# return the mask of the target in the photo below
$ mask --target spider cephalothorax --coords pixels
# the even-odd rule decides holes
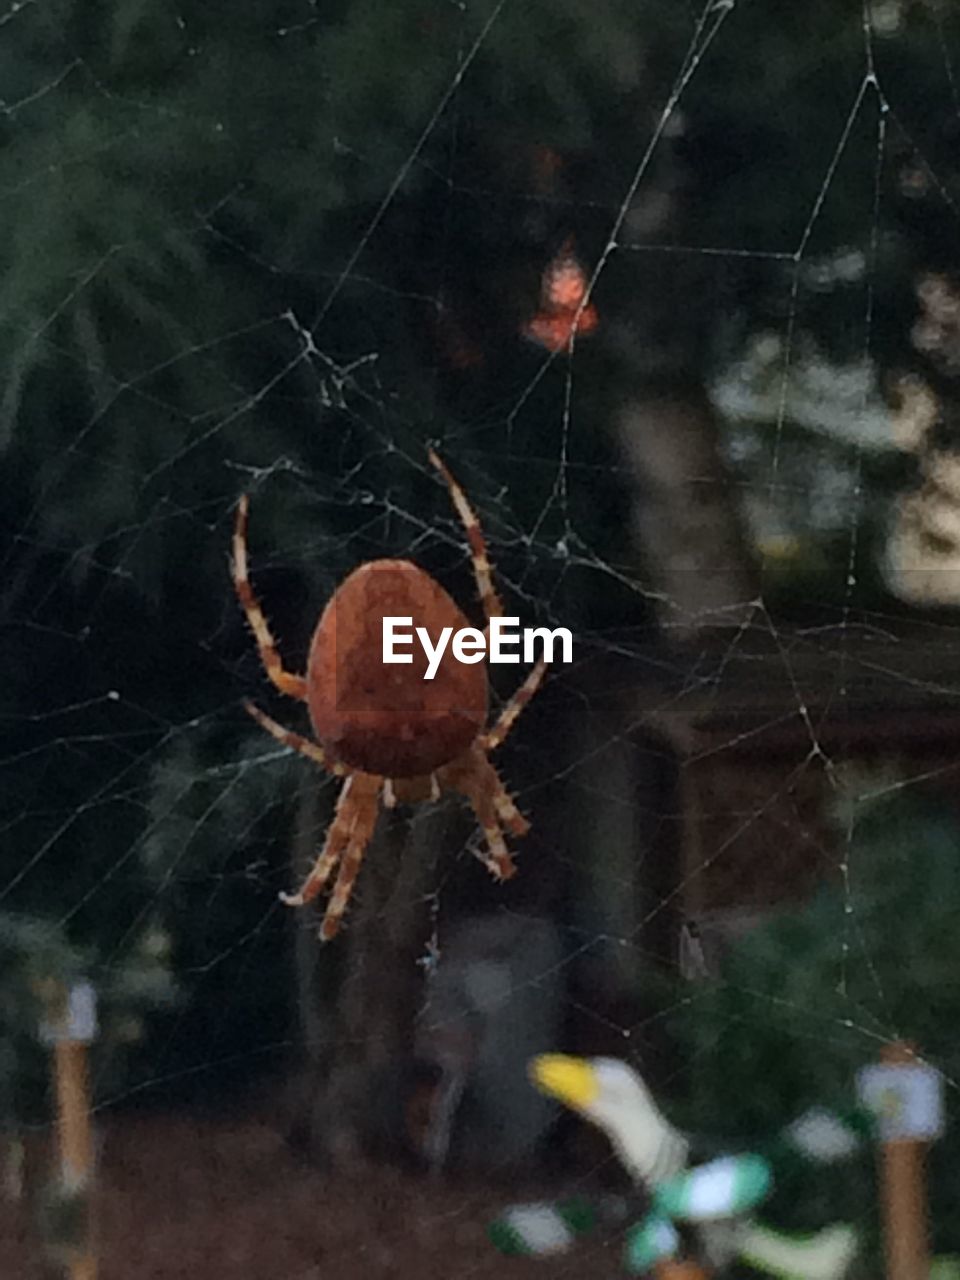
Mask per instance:
[[[487,758],[501,744],[543,678],[545,663],[539,661],[490,729],[486,729],[488,688],[485,667],[461,662],[446,648],[433,680],[426,680],[427,658],[422,647],[413,646],[412,663],[392,665],[383,662],[383,617],[411,618],[413,627],[425,627],[434,646],[446,626],[458,632],[470,623],[441,585],[411,561],[387,559],[364,563],[346,578],[325,607],[312,638],[305,677],[286,672],[267,623],[248,580],[246,546],[248,498],[244,495],[239,502],[233,544],[234,586],[252,628],[267,675],[279,691],[308,704],[315,741],[293,733],[248,702],[247,711],[274,737],[345,780],[323,849],[299,893],[281,896],[289,905],[302,905],[317,897],[340,866],[320,932],[325,941],[336,934],[377,818],[381,794],[386,805],[438,797],[444,789],[461,793],[470,801],[484,833],[489,871],[500,880],[510,877],[515,869],[503,838],[503,827],[520,836],[530,825],[517,809]],[[493,585],[483,534],[466,497],[432,449],[429,458],[444,478],[470,543],[475,577],[487,620],[504,614]]]

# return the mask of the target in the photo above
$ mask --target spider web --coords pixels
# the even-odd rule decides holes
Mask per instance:
[[[608,1151],[552,1141],[559,1171],[515,1174],[516,1160],[550,1137],[516,1073],[529,1053],[561,1048],[626,1057],[689,1124],[751,1143],[814,1102],[852,1106],[854,1072],[906,1036],[955,1088],[948,922],[955,859],[960,487],[956,448],[956,10],[946,2],[815,9],[807,30],[728,2],[689,8],[605,4],[592,25],[571,5],[343,5],[329,18],[313,3],[252,6],[235,28],[193,8],[131,3],[101,27],[84,6],[23,0],[0,15],[5,40],[1,190],[11,230],[3,268],[4,613],[2,944],[8,957],[0,1070],[11,1185],[2,1214],[28,1275],[61,1227],[31,1223],[30,1161],[50,1161],[49,1056],[37,1028],[50,996],[83,976],[98,989],[102,1023],[93,1063],[105,1274],[174,1275],[185,1257],[244,1274],[509,1275],[534,1264],[500,1259],[482,1228],[513,1199],[596,1191],[616,1179]],[[314,915],[279,906],[323,840],[339,785],[255,730],[240,708],[248,696],[303,733],[300,711],[271,698],[229,581],[228,553],[237,496],[251,494],[250,574],[290,670],[301,671],[318,611],[351,568],[381,554],[414,558],[478,618],[464,535],[426,455],[439,448],[479,514],[508,613],[575,632],[574,663],[551,673],[496,762],[532,825],[510,886],[488,881],[475,824],[450,800],[386,818],[360,872],[342,938],[321,950]],[[353,1186],[296,1163],[282,1137],[313,1111],[291,1080],[376,1056],[383,1026],[351,1025],[342,996],[372,980],[361,937],[420,924],[396,987],[416,999],[414,1056],[454,1065],[447,1118],[427,1124],[435,1178],[384,1179],[365,1207]],[[573,254],[585,286],[561,315],[548,311],[549,264]],[[400,1100],[387,1129],[396,1147],[413,1141],[400,1114],[412,1061],[389,1060],[382,1087]],[[960,1248],[938,1206],[952,1187],[946,1141],[932,1187],[936,1249]],[[876,1242],[873,1173],[859,1166],[850,1216]],[[618,1274],[622,1224],[604,1223],[592,1245],[606,1274]],[[825,1226],[815,1173],[786,1226]],[[553,349],[530,339],[537,310],[565,326]],[[492,675],[496,710],[523,678],[512,668]],[[583,1269],[583,1249],[543,1265],[556,1277]],[[178,1168],[196,1196],[196,1212],[179,1217]],[[136,1238],[120,1220],[123,1195],[143,1221]]]

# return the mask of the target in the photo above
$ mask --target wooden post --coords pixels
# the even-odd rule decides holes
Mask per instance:
[[[902,1136],[881,1142],[881,1173],[885,1242],[888,1280],[928,1280],[930,1265],[927,1223],[927,1203],[925,1175],[926,1140]],[[917,1056],[913,1047],[905,1043],[896,1043],[885,1047],[881,1055],[883,1065],[897,1067],[913,1067],[917,1065]]]
[[[707,1280],[710,1274],[697,1262],[690,1260],[675,1260],[671,1259],[661,1261],[655,1264],[653,1270],[655,1280]]]
[[[63,995],[52,1019],[41,1028],[41,1038],[53,1046],[55,1086],[57,1105],[57,1137],[60,1191],[67,1198],[74,1199],[82,1212],[79,1239],[70,1241],[66,1254],[66,1269],[70,1280],[96,1280],[97,1265],[92,1242],[91,1205],[95,1164],[88,1065],[88,1046],[96,1035],[96,1000],[93,988],[87,983],[78,983]]]
[[[55,1059],[59,1147],[62,1186],[65,1192],[88,1198],[92,1189],[93,1173],[93,1137],[90,1117],[91,1107],[87,1061],[87,1044],[81,1041],[61,1040],[55,1044]],[[96,1261],[91,1250],[91,1236],[88,1210],[83,1243],[69,1261],[70,1280],[96,1280]]]
[[[55,1044],[55,1067],[58,1110],[58,1128],[61,1175],[65,1190],[77,1190],[89,1181],[93,1165],[93,1141],[90,1120],[90,1106],[86,1044],[63,1039]]]

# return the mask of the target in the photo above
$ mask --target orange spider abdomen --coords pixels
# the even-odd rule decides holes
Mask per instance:
[[[450,627],[454,633],[471,624],[441,585],[410,561],[384,559],[363,564],[345,579],[325,608],[312,637],[306,676],[309,711],[316,737],[333,758],[351,768],[392,779],[426,775],[461,755],[471,744],[486,723],[488,700],[487,674],[483,663],[460,663],[448,645],[433,680],[426,680],[427,657],[414,632],[413,644],[395,650],[412,656],[412,664],[386,664],[383,660],[383,618],[388,616],[413,618],[405,632],[423,626],[435,646],[443,628]]]

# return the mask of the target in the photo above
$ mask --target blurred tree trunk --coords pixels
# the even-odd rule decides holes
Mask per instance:
[[[705,627],[739,624],[757,589],[736,490],[722,455],[719,423],[704,382],[714,354],[713,341],[719,312],[715,276],[699,254],[639,254],[632,264],[617,264],[630,281],[619,308],[610,314],[605,342],[619,370],[610,425],[632,489],[631,529],[634,545],[656,597],[656,614],[667,642],[691,640]],[[656,173],[638,189],[619,233],[623,243],[674,246],[699,242],[699,179],[684,151],[684,124],[678,120],[670,140],[665,139]]]
[[[403,1069],[411,1057],[414,1019],[422,999],[423,969],[417,962],[424,954],[430,926],[429,895],[436,886],[436,864],[442,848],[447,815],[441,810],[420,814],[414,822],[407,813],[384,813],[366,855],[340,935],[326,946],[318,941],[318,915],[297,914],[295,960],[303,1048],[302,1069],[296,1084],[289,1135],[292,1142],[313,1160],[347,1170],[360,1166],[368,1155],[381,1152],[390,1135]],[[293,875],[300,878],[314,856],[326,824],[317,822],[317,795],[308,789],[302,800]]]
[[[723,456],[720,424],[706,387],[717,306],[700,304],[713,286],[700,255],[668,252],[617,257],[618,287],[606,306],[600,297],[601,325],[594,339],[611,371],[604,416],[628,493],[629,515],[623,538],[636,557],[636,582],[648,592],[659,635],[648,643],[675,649],[676,672],[695,659],[712,631],[738,627],[748,619],[759,589],[734,479]],[[570,851],[583,880],[575,902],[595,912],[591,929],[614,944],[593,950],[577,980],[608,1002],[612,1027],[639,1021],[648,971],[677,958],[683,907],[684,762],[692,745],[685,704],[669,694],[645,687],[638,662],[611,654],[594,677],[589,725],[582,725],[583,739],[591,744],[570,794],[581,811],[570,814]],[[645,246],[697,244],[695,180],[678,149],[663,146],[655,169],[639,188],[618,232],[619,243]],[[645,1058],[652,1063],[663,1046],[644,1043]]]
[[[703,386],[695,383],[668,388],[642,389],[622,404],[615,418],[616,438],[633,484],[631,523],[636,547],[645,562],[657,600],[657,614],[667,640],[691,640],[703,627],[740,625],[757,593],[733,485],[720,453],[716,417]]]

